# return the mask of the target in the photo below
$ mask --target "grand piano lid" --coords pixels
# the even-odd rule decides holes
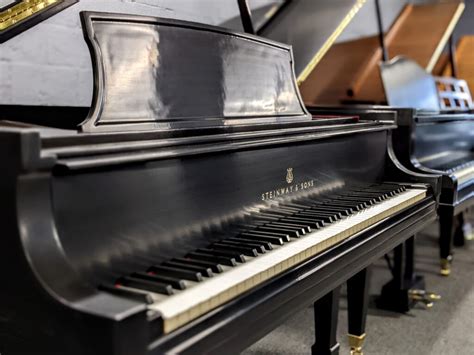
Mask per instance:
[[[91,51],[94,69],[94,91],[92,108],[87,119],[81,124],[80,129],[85,132],[145,130],[158,130],[282,122],[311,119],[304,106],[297,87],[294,73],[292,52],[289,46],[260,38],[230,31],[221,28],[189,22],[150,17],[88,12],[82,12],[82,18],[85,37]]]
[[[283,10],[278,12],[257,34],[279,42],[286,43],[292,46],[295,58],[295,69],[298,85],[304,81],[364,4],[366,0],[296,0],[288,2]]]

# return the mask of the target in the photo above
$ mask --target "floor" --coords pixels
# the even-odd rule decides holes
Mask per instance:
[[[390,275],[383,259],[374,265],[371,289],[371,302],[366,330],[367,336],[364,348],[364,355],[381,355],[385,354],[396,355],[451,355],[474,355],[474,241],[470,241],[465,247],[455,249],[455,261],[451,275],[446,277],[438,276],[438,252],[436,234],[437,228],[433,225],[417,237],[417,271],[425,276],[428,290],[442,295],[442,299],[429,310],[420,305],[405,314],[401,314],[378,310],[373,301],[384,283],[389,279]],[[310,348],[314,341],[314,331],[312,309],[308,308],[297,314],[244,352],[245,355],[284,354],[310,354]],[[343,296],[340,305],[341,309],[339,317],[338,338],[341,344],[340,355],[350,354],[346,339],[347,320],[346,311],[346,301]]]

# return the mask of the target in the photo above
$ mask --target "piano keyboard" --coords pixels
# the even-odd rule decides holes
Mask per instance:
[[[384,184],[379,184],[368,187],[347,189],[322,196],[301,198],[294,202],[282,202],[254,213],[248,221],[234,226],[233,233],[223,235],[222,239],[211,243],[208,247],[195,250],[180,258],[174,258],[149,268],[146,272],[138,272],[121,278],[112,286],[107,286],[107,290],[123,295],[146,295],[150,310],[158,311],[163,318],[164,333],[170,332],[283,272],[390,216],[422,200],[426,195],[426,189]]]
[[[458,187],[464,184],[469,181],[474,179],[474,164],[473,162],[469,162],[462,165],[453,169],[448,170],[449,173],[455,176],[458,183]]]

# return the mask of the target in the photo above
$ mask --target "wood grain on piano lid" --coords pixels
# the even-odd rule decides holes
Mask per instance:
[[[372,36],[352,41],[334,44],[301,87],[302,96],[306,102],[322,104],[334,104],[349,100],[360,102],[367,102],[384,103],[386,99],[380,77],[378,65],[381,59],[381,52],[379,42],[376,36]],[[465,5],[458,0],[453,1],[414,5],[407,4],[384,37],[390,58],[400,55],[404,55],[414,60],[429,72],[434,68],[449,37],[463,12]]]

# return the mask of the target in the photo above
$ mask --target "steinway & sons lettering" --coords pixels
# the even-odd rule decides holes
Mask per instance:
[[[272,199],[278,197],[286,195],[303,190],[305,190],[314,186],[314,180],[309,180],[307,181],[291,185],[262,193],[261,196],[261,200],[264,201]]]

